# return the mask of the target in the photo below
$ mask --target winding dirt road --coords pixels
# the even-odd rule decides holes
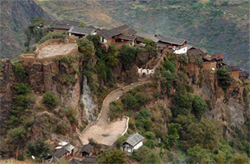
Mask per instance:
[[[88,127],[80,134],[80,138],[83,144],[87,144],[90,138],[94,139],[97,143],[102,144],[109,146],[110,146],[128,129],[128,118],[124,117],[113,122],[109,123],[108,119],[109,105],[112,101],[115,101],[119,99],[122,95],[135,87],[148,83],[152,82],[151,81],[147,79],[143,79],[143,80],[131,84],[122,88],[119,88],[113,91],[109,94],[106,97],[103,102],[102,109],[97,121],[98,122]]]

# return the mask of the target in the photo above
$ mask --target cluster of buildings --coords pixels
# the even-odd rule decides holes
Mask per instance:
[[[100,35],[100,42],[106,50],[110,45],[114,46],[119,49],[124,45],[144,47],[143,40],[145,39],[149,39],[156,43],[158,52],[163,53],[167,51],[170,51],[177,55],[181,54],[185,54],[196,57],[202,57],[203,61],[203,69],[215,71],[218,68],[223,66],[227,67],[231,74],[233,78],[244,81],[244,82],[248,83],[248,79],[249,75],[246,71],[242,70],[238,67],[229,65],[224,61],[224,56],[221,54],[209,55],[197,48],[193,46],[188,44],[186,40],[182,39],[165,36],[157,34],[153,34],[142,32],[138,32],[131,28],[127,25],[123,25],[115,28],[109,29],[102,29],[91,26],[80,27],[78,22],[70,21],[58,21],[51,26],[50,30],[54,32],[68,32],[69,36],[73,36],[77,38],[81,38],[85,37],[89,35]],[[138,73],[141,74],[148,72],[145,74],[152,74],[147,70],[138,69]]]
[[[104,145],[94,144],[96,145],[86,144],[79,148],[74,147],[73,145],[65,141],[60,141],[62,142],[59,142],[53,154],[48,157],[46,161],[47,163],[51,163],[60,162],[62,158],[66,159],[71,164],[93,164],[97,162],[98,160],[98,154],[99,154],[110,149],[108,147]],[[143,144],[144,137],[137,133],[130,135],[126,141],[124,142],[120,148],[122,150],[129,153],[133,153],[133,151],[139,149]]]

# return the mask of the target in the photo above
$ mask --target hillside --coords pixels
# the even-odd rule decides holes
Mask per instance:
[[[5,0],[0,2],[0,6],[1,8],[0,12],[1,16],[1,24],[0,28],[1,34],[0,33],[1,39],[1,51],[0,58],[6,58],[4,57],[12,58],[16,57],[23,51],[24,47],[24,42],[25,38],[24,31],[31,23],[34,18],[38,17],[42,17],[46,19],[46,20],[50,20],[51,18],[49,15],[44,12],[42,8],[37,5],[33,0],[21,1],[17,0],[13,0],[9,1]]]

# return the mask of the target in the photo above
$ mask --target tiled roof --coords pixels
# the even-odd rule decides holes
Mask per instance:
[[[130,28],[130,27],[126,25],[124,25],[108,30],[98,30],[98,33],[103,37],[107,39],[108,39],[114,36],[124,33],[128,35],[132,35],[134,32],[134,30]]]
[[[82,147],[80,152],[82,153],[83,152],[89,153],[93,152],[93,148],[94,148],[92,145],[88,144],[87,145],[83,145],[83,147]]]
[[[90,157],[85,157],[81,162],[81,164],[93,164],[97,162],[97,157],[92,156]]]
[[[183,45],[186,40],[177,38],[162,36],[163,35],[158,35],[156,36],[159,40],[160,41],[166,43],[168,43],[178,45]]]
[[[73,26],[75,27],[72,27],[69,31],[69,33],[78,34],[86,35],[90,34],[95,31],[95,28],[93,26],[81,27]]]
[[[124,40],[133,41],[135,38],[135,36],[125,35],[122,34],[119,38],[120,39]]]
[[[55,157],[59,159],[65,155],[68,151],[66,149],[62,148],[63,149],[59,149],[52,155]]]
[[[135,34],[138,39],[138,40],[142,41],[144,39],[149,39],[155,42],[156,43],[160,40],[154,36],[156,35],[142,32],[138,32]]]
[[[228,70],[231,71],[240,71],[241,70],[238,66],[234,66],[230,65],[232,66],[228,66]]]
[[[243,77],[248,78],[249,74],[245,71],[241,71],[239,74],[240,77]]]
[[[73,26],[78,26],[79,24],[79,22],[67,20],[62,20],[64,21],[55,21],[51,24],[54,24],[50,27],[53,29],[57,29],[68,30]]]
[[[190,55],[198,56],[199,55],[204,56],[205,54],[202,50],[198,49],[191,49],[187,51],[187,54]]]
[[[137,133],[134,134],[130,136],[129,137],[126,142],[127,143],[132,146],[135,146],[136,145],[144,139],[144,137]]]

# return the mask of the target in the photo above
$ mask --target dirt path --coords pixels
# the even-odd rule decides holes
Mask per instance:
[[[80,138],[83,144],[87,144],[88,143],[88,139],[92,138],[93,139],[98,143],[110,146],[127,130],[128,126],[128,119],[127,117],[123,117],[123,118],[110,123],[108,121],[109,104],[113,101],[115,101],[119,99],[123,94],[127,92],[133,88],[143,84],[150,83],[151,81],[147,79],[145,79],[138,82],[136,82],[122,88],[119,88],[113,91],[108,95],[106,97],[103,102],[102,109],[100,115],[99,115],[97,123],[90,126],[85,129],[83,133],[80,134]]]

